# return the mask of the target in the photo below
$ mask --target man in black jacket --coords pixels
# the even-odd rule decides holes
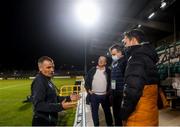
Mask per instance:
[[[156,65],[158,58],[157,54],[154,49],[152,45],[148,42],[145,42],[145,37],[144,32],[140,30],[135,29],[124,33],[124,38],[123,40],[126,48],[128,59],[127,65],[125,73],[125,85],[123,94],[122,109],[122,114],[123,124],[129,126],[158,126],[158,119],[157,98],[158,92],[157,88],[157,84],[159,80],[158,77],[159,77],[157,72]]]
[[[58,112],[63,111],[61,110],[72,108],[76,106],[76,104],[67,102],[65,101],[78,100],[80,96],[72,94],[70,97],[62,97],[58,96],[58,91],[56,87],[52,82],[51,79],[54,73],[54,64],[53,60],[50,57],[44,56],[40,58],[39,57],[38,63],[39,73],[33,81],[31,87],[32,100],[33,104],[34,112],[32,123],[32,126],[56,126],[57,124],[58,116]]]
[[[109,50],[112,56],[112,60],[113,60],[111,67],[111,85],[112,101],[113,113],[115,122],[115,126],[122,126],[122,122],[121,115],[120,110],[121,112],[121,104],[123,95],[124,79],[124,74],[126,66],[126,60],[123,53],[123,47],[117,44],[113,44]]]
[[[105,115],[106,122],[108,126],[112,126],[112,117],[110,109],[109,96],[108,98],[110,83],[110,71],[107,67],[106,69],[106,57],[104,56],[100,56],[98,61],[98,65],[97,66],[90,69],[87,75],[85,82],[85,87],[87,92],[90,99],[90,103],[91,107],[92,116],[94,124],[94,126],[99,126],[99,117],[98,115],[99,105],[100,103],[104,111]]]

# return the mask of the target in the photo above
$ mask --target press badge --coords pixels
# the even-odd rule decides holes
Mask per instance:
[[[111,80],[111,89],[115,90],[116,88],[116,80]]]

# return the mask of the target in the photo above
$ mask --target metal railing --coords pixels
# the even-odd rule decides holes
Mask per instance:
[[[78,102],[77,109],[76,110],[76,114],[74,122],[74,125],[72,126],[77,127],[86,127],[86,113],[85,104],[86,106],[85,101],[85,92],[84,85],[84,81],[82,81],[81,84],[81,94],[80,92],[81,98]]]
[[[77,104],[76,113],[74,123],[74,125],[72,126],[77,127],[86,127],[86,115],[85,104],[86,106],[85,101],[85,94],[84,81],[83,78],[80,85],[65,85],[60,88],[60,92],[59,95],[62,96],[68,96],[73,93],[76,93],[80,95],[81,97]]]
[[[59,95],[62,96],[68,96],[73,93],[75,93],[79,94],[80,93],[82,88],[81,89],[81,85],[65,85],[60,88],[60,92]]]

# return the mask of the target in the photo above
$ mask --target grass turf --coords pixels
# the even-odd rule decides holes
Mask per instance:
[[[30,95],[30,88],[32,80],[0,80],[0,126],[31,126],[32,116],[32,104],[30,103],[22,103],[23,100],[25,100],[27,95]],[[72,126],[74,121],[75,111],[75,109],[71,109],[63,112],[59,119],[59,125],[66,126]],[[63,85],[73,85],[75,81],[75,79],[57,79],[53,80],[54,84],[59,88]]]

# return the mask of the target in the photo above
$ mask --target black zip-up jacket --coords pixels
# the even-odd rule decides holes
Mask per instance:
[[[127,120],[128,118],[135,109],[138,102],[143,93],[144,85],[146,85],[157,84],[159,80],[159,76],[157,71],[156,64],[158,60],[158,56],[156,52],[152,46],[148,43],[143,45],[132,46],[128,51],[128,56],[129,56],[125,73],[125,85],[124,89],[122,105],[121,104],[122,111],[121,115],[123,120]]]
[[[88,73],[85,80],[85,87],[87,92],[90,90],[92,90],[92,83],[94,75],[96,72],[97,68],[96,67],[92,67],[88,72]],[[111,81],[110,78],[111,77],[111,73],[110,69],[106,67],[105,74],[106,74],[107,82],[107,88],[106,92],[109,93],[110,87],[111,82],[110,84]]]
[[[57,95],[57,89],[55,85],[51,82],[50,78],[47,77],[40,73],[39,73],[33,81],[31,87],[31,92],[33,105],[34,111],[34,116],[42,117],[43,118],[47,120],[52,120],[57,121],[58,116],[58,112],[62,111],[63,109],[61,102],[66,98],[67,98],[68,102],[70,99],[70,97],[61,97]]]

